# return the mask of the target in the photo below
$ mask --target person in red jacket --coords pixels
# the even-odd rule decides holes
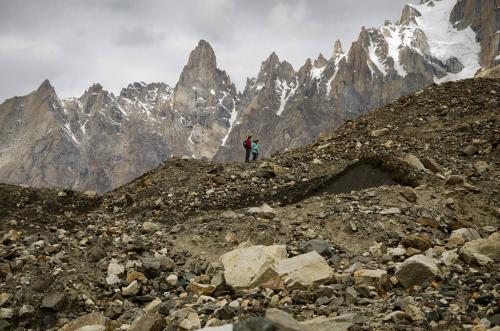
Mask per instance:
[[[246,140],[243,143],[243,145],[245,149],[245,161],[246,163],[250,162],[250,157],[252,149],[252,142],[251,140],[252,136],[248,136]]]

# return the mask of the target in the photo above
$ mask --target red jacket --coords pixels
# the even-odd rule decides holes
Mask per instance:
[[[245,145],[244,143],[246,149],[250,149],[252,148],[252,144],[250,139],[248,137],[245,141]]]

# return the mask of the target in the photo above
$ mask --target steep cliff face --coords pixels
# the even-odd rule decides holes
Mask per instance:
[[[494,0],[465,1],[447,0],[427,0],[416,6],[406,5],[397,23],[386,22],[381,28],[362,28],[358,38],[351,46],[347,53],[343,53],[340,41],[335,43],[333,55],[327,61],[321,54],[313,63],[310,59],[296,72],[290,72],[285,85],[276,80],[266,81],[249,79],[242,97],[241,118],[231,133],[226,145],[221,148],[215,157],[216,160],[231,160],[241,158],[241,141],[247,135],[252,134],[260,139],[263,154],[298,146],[310,142],[322,132],[338,126],[344,121],[393,101],[399,97],[421,89],[430,84],[473,77],[480,69],[492,67],[500,61],[498,46],[498,7]],[[262,71],[267,59],[262,66],[258,78],[265,74],[270,77],[277,76],[280,67],[275,65],[268,70]],[[276,98],[282,102],[276,103]]]
[[[60,110],[60,102],[53,88],[48,81],[44,81],[42,85],[35,91],[24,97],[16,97],[6,100],[0,107],[0,180],[4,182],[20,183],[35,186],[49,182],[57,182],[64,186],[70,187],[75,176],[73,170],[79,162],[79,149],[70,141],[64,138],[64,127],[59,126]],[[64,163],[59,162],[60,156],[71,155]]]
[[[228,134],[236,121],[238,100],[235,86],[225,71],[221,71],[217,67],[215,54],[211,46],[206,41],[201,40],[198,45],[190,54],[188,63],[184,68],[175,89],[171,108],[174,113],[178,113],[183,117],[189,132],[187,137],[186,148],[190,151],[189,155],[196,158],[213,158],[219,146],[224,144]]]

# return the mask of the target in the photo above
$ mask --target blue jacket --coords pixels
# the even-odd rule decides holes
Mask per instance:
[[[257,143],[253,142],[252,145],[252,152],[258,154],[259,152],[259,145]]]

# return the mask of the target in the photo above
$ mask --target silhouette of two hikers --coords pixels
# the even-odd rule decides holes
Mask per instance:
[[[246,163],[250,162],[250,158],[252,155],[252,160],[257,160],[259,155],[259,143],[258,145],[259,140],[253,140],[252,142],[252,136],[248,136],[244,142],[243,141],[243,145],[245,149],[245,161]]]

